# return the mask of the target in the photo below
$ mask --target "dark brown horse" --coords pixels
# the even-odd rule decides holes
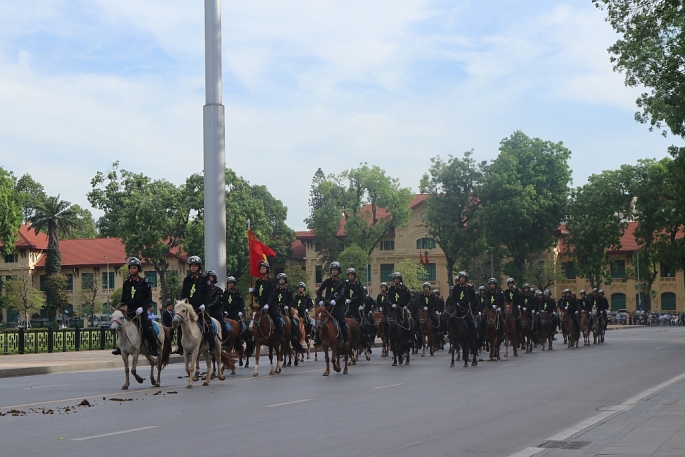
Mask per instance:
[[[516,322],[513,313],[513,304],[508,302],[505,306],[504,333],[505,333],[505,352],[504,356],[508,357],[509,344],[513,347],[514,356],[518,356],[519,337],[516,326]]]
[[[316,310],[316,326],[319,332],[319,336],[325,357],[326,367],[323,376],[330,376],[330,360],[333,360],[333,368],[338,374],[341,370],[340,363],[340,356],[344,354],[344,367],[343,374],[348,374],[348,360],[350,352],[350,345],[344,347],[343,338],[338,326],[334,322],[334,318],[324,306],[319,306]],[[331,354],[329,359],[329,350],[330,348]]]
[[[469,355],[471,352],[472,358],[472,366],[478,366],[476,355],[477,351],[477,344],[472,338],[471,333],[463,319],[474,319],[469,310],[465,314],[459,315],[461,309],[455,306],[454,310],[446,309],[442,316],[448,319],[447,325],[449,330],[451,361],[450,367],[454,367],[455,363],[455,352],[458,352],[460,347],[463,352],[463,359],[464,363],[463,367],[468,367]]]
[[[545,343],[547,342],[549,351],[553,349],[552,345],[553,341],[554,330],[550,318],[548,311],[540,311],[540,334],[541,345],[543,352],[545,349]]]
[[[563,321],[565,333],[567,334],[567,347],[570,348],[574,347],[578,347],[579,330],[576,325],[571,315],[566,315]]]
[[[487,308],[486,315],[485,336],[490,348],[489,361],[500,360],[500,356],[499,352],[501,343],[499,335],[500,331],[500,320],[499,311],[495,309]]]
[[[281,371],[281,362],[284,356],[288,355],[292,355],[292,349],[290,345],[290,324],[289,319],[284,319],[283,328],[284,337],[283,342],[279,342],[278,335],[276,334],[272,320],[265,310],[261,309],[258,304],[252,305],[251,320],[249,327],[255,342],[255,365],[253,377],[258,376],[260,349],[263,345],[268,347],[269,351],[269,358],[271,367],[269,375],[279,374]],[[276,354],[277,364],[275,370],[273,367],[273,354],[275,349]]]
[[[389,345],[393,353],[393,362],[392,366],[397,366],[398,362],[401,366],[404,360],[405,365],[409,365],[412,342],[411,323],[409,314],[405,309],[396,307],[389,307],[386,318],[387,322]]]
[[[534,345],[533,322],[534,315],[532,316],[531,310],[521,310],[521,328],[522,344],[525,348],[526,353],[532,353]]]
[[[425,357],[425,348],[428,347],[430,355],[433,356],[435,351],[435,341],[432,323],[431,322],[428,316],[428,311],[420,308],[419,315],[421,340],[421,351],[422,349],[421,357]]]
[[[587,311],[583,310],[581,312],[580,325],[580,329],[582,333],[584,342],[584,346],[590,345],[590,326],[591,322]]]
[[[381,357],[387,357],[389,352],[388,348],[389,346],[387,337],[385,333],[383,322],[383,313],[379,311],[375,311],[373,314],[374,324],[377,328],[377,335],[381,340],[382,344],[382,348]]]

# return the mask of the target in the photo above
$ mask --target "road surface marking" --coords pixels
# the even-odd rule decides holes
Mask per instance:
[[[399,386],[404,385],[406,384],[404,383],[397,383],[399,384],[385,385],[387,386],[374,387],[374,389],[382,389],[386,388]]]
[[[513,363],[512,364],[500,365],[500,367],[507,367],[517,365]]]
[[[523,450],[509,456],[510,457],[530,457],[539,453],[545,450],[544,448],[536,447],[528,447]]]
[[[467,374],[471,373],[467,371],[465,372],[458,373],[452,374],[448,375],[450,376],[454,376],[466,374]]]
[[[282,403],[270,405],[263,406],[266,408],[269,408],[282,406],[295,404],[305,402],[311,401],[314,399],[302,399],[304,400],[300,400]]]
[[[611,410],[603,411],[590,418],[564,430],[548,438],[547,441],[561,441],[566,440],[579,433],[614,415],[630,409],[638,403],[660,391],[665,389],[676,383],[685,379],[685,373],[684,373],[644,391],[620,404],[610,408]]]
[[[25,390],[39,389],[56,387],[70,386],[70,384],[63,384],[61,385],[55,385],[43,386],[29,387],[22,389]]]
[[[152,429],[159,428],[159,426],[146,426],[141,428],[125,430],[121,431],[108,433],[104,434],[72,439],[70,440],[77,441],[84,441],[99,438],[113,436],[123,434],[148,430]]]
[[[657,347],[656,349],[659,350],[657,349],[662,349],[665,347]]]

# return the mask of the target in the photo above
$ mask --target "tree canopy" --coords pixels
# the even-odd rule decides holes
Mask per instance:
[[[22,213],[20,204],[17,198],[14,179],[11,174],[0,167],[0,244],[0,254],[6,254],[12,252],[18,236],[18,230],[21,226],[22,220]]]

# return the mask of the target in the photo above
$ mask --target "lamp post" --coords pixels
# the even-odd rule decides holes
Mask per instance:
[[[107,289],[106,287],[107,301],[107,318],[108,322],[110,318],[110,307],[111,309],[110,300],[110,292],[109,271],[109,264],[108,259],[106,255],[102,256],[105,258],[107,263],[106,273]]]
[[[205,266],[216,270],[218,284],[225,284],[226,270],[226,225],[225,192],[225,128],[224,107],[222,103],[221,27],[221,15],[220,0],[205,0],[205,92],[206,100],[203,110],[204,174],[204,208]]]

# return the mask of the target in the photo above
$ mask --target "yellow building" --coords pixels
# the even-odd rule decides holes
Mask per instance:
[[[95,299],[102,304],[108,303],[109,296],[124,283],[125,277],[120,274],[119,269],[124,265],[127,258],[123,242],[117,238],[99,238],[95,239],[60,240],[61,262],[62,272],[69,280],[67,291],[69,315],[73,316],[75,310],[78,315],[79,307],[95,292]],[[22,269],[29,272],[36,289],[45,291],[45,266],[48,237],[42,233],[35,234],[28,226],[24,225],[19,229],[19,237],[14,252],[5,256],[0,266],[0,274],[4,280],[21,274]],[[143,272],[151,284],[156,313],[158,313],[161,291],[156,273],[150,264],[143,263],[142,268]],[[186,269],[185,256],[171,254],[166,258],[170,265],[168,272],[176,271],[184,277]],[[3,309],[2,322],[13,321],[14,315]]]
[[[604,284],[598,287],[603,289],[613,311],[624,309],[634,313],[638,308],[638,298],[637,281],[630,272],[636,272],[636,266],[633,260],[638,248],[634,233],[638,223],[630,222],[621,240],[621,249],[607,252],[607,256],[610,262],[612,279],[610,284]],[[677,313],[685,312],[685,289],[683,275],[683,271],[673,271],[666,264],[657,266],[658,271],[657,276],[653,284],[653,290],[656,296],[651,299],[651,310],[646,305],[646,293],[641,289],[642,296],[641,303],[644,310],[649,311]],[[589,294],[591,290],[590,282],[584,278],[576,277],[573,265],[564,246],[562,241],[556,251],[568,280],[558,282],[554,288],[555,297],[559,298],[563,289],[570,289],[577,294],[581,290],[586,290]],[[643,281],[645,272],[641,272]],[[563,233],[566,227],[561,227]]]
[[[444,297],[448,294],[448,281],[444,253],[436,243],[428,236],[426,226],[424,222],[426,210],[425,206],[428,195],[419,194],[410,202],[411,212],[410,220],[407,227],[390,231],[386,234],[372,253],[372,259],[367,271],[367,286],[372,297],[376,297],[380,290],[380,282],[392,282],[391,274],[395,271],[398,263],[408,258],[416,260],[417,264],[427,259],[425,266],[432,289],[439,289]],[[309,290],[316,290],[328,274],[327,267],[322,266],[317,253],[321,249],[312,231],[302,231],[296,233],[296,243],[293,250],[294,254],[291,259],[301,263],[304,267],[309,278]],[[342,241],[345,235],[341,230],[337,235]],[[344,271],[348,266],[342,265]]]

